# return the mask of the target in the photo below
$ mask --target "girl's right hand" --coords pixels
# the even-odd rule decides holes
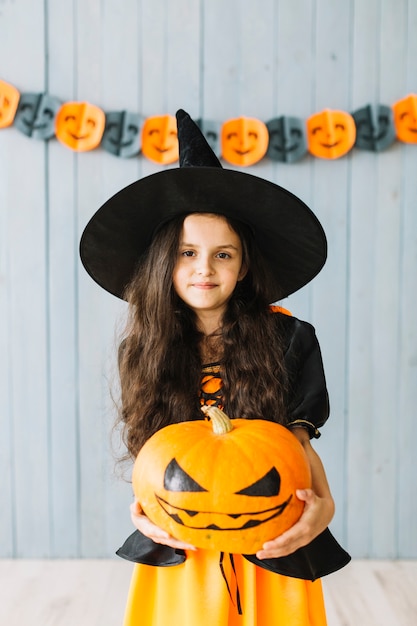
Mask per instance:
[[[157,543],[166,545],[176,549],[189,550],[196,550],[195,546],[183,542],[172,537],[168,533],[152,523],[144,513],[138,501],[134,501],[130,506],[131,518],[133,525],[144,535]]]

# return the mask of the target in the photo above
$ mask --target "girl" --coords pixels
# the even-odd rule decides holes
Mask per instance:
[[[181,166],[140,180],[112,197],[91,219],[81,239],[81,257],[88,272],[101,286],[130,303],[129,324],[119,353],[122,406],[121,416],[128,454],[134,459],[144,442],[157,430],[176,421],[202,419],[201,404],[216,404],[233,417],[270,419],[290,427],[307,452],[312,474],[312,489],[298,490],[297,497],[305,503],[303,515],[290,530],[266,543],[256,555],[230,555],[196,548],[169,535],[146,518],[138,501],[131,505],[131,518],[136,529],[117,554],[136,563],[126,610],[124,626],[270,626],[274,625],[325,626],[326,619],[319,577],[344,566],[350,558],[327,530],[335,510],[322,462],[310,443],[328,417],[329,408],[320,350],[312,327],[269,305],[301,288],[319,272],[326,259],[326,242],[323,230],[312,212],[296,197],[276,185],[247,174],[223,169],[195,124],[183,110],[177,114]]]

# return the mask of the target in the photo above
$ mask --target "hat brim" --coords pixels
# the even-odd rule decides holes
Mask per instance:
[[[263,254],[277,282],[277,286],[273,301],[278,301],[303,287],[317,275],[326,261],[327,245],[325,234],[319,220],[304,202],[287,190],[271,182],[243,172],[213,167],[189,167],[169,169],[143,178],[121,190],[112,197],[95,213],[86,226],[80,241],[80,254],[83,265],[94,281],[113,295],[122,298],[126,287],[134,275],[138,260],[148,247],[155,231],[161,224],[177,216],[196,212],[220,214],[248,225],[254,233],[257,245]]]

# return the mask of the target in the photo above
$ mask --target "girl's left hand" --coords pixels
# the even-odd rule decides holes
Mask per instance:
[[[311,489],[297,490],[296,494],[299,499],[305,502],[304,510],[299,520],[291,528],[275,539],[267,542],[263,545],[263,549],[257,552],[256,556],[260,559],[283,557],[288,555],[311,542],[317,536],[326,529],[333,516],[334,510],[333,499],[328,497],[320,497]]]

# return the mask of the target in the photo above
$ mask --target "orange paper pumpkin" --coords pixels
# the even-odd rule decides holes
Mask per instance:
[[[326,109],[309,117],[307,121],[308,151],[316,157],[327,159],[337,159],[349,152],[355,143],[356,135],[356,127],[353,117],[348,113],[343,111],[331,110]]]
[[[411,94],[393,104],[394,118],[394,122],[396,130],[396,136],[400,141],[408,143],[417,143],[417,95]]]
[[[220,409],[213,407],[202,407],[212,422],[200,420],[169,425],[155,433],[140,450],[134,466],[132,480],[135,495],[149,519],[173,536],[201,548],[218,550],[231,553],[254,554],[265,542],[274,538],[293,525],[301,515],[305,504],[296,497],[296,490],[311,487],[311,478],[308,460],[301,444],[289,430],[273,422],[263,420],[229,419]]]
[[[55,121],[55,132],[57,139],[67,147],[75,151],[83,152],[95,149],[100,143],[105,127],[105,114],[100,108],[87,102],[67,102],[62,105],[57,114]]]
[[[265,124],[259,120],[254,118],[240,117],[225,121],[222,127],[222,157],[227,161],[232,164],[240,166],[248,166],[257,162],[263,158],[267,152],[269,141],[269,135],[268,130]]]
[[[10,126],[14,119],[17,109],[20,97],[20,92],[12,85],[4,81],[0,80],[0,128],[4,128]]]
[[[163,115],[161,116],[154,116],[146,119],[142,129],[142,152],[144,156],[154,162],[161,164],[170,164],[176,162],[179,158],[179,147],[178,143],[176,117],[169,115]]]

